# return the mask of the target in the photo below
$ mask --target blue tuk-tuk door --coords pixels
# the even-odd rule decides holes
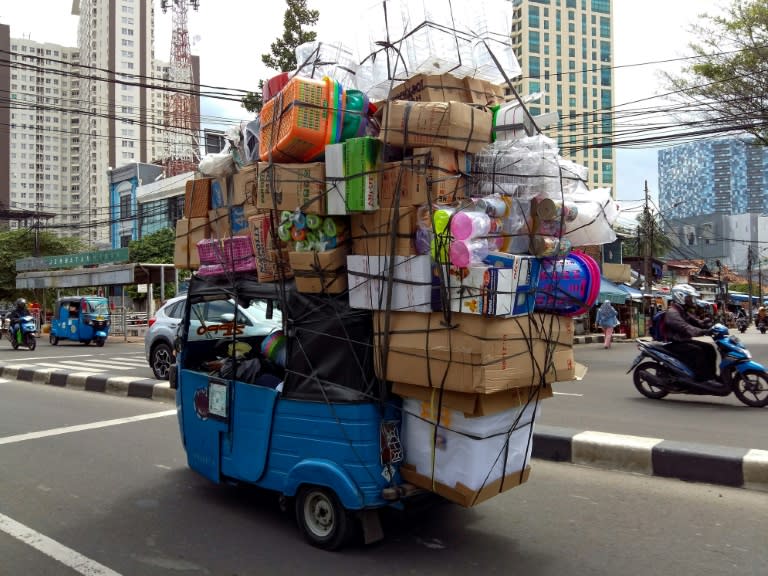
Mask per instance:
[[[189,466],[199,473],[215,482],[220,482],[223,477],[255,483],[261,478],[265,470],[269,448],[273,414],[279,393],[271,388],[213,377],[204,373],[183,369],[179,375],[179,386],[182,430]]]

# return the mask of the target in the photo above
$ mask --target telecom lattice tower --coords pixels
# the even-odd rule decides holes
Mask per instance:
[[[166,134],[168,153],[166,159],[166,176],[172,176],[195,170],[200,157],[194,146],[196,139],[193,132],[192,121],[192,63],[188,27],[188,4],[197,10],[199,6],[199,0],[161,0],[161,7],[164,13],[172,4],[172,32],[170,74],[170,83],[173,90],[169,98],[169,109]]]

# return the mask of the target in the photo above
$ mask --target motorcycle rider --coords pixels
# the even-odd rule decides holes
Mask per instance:
[[[689,309],[695,308],[695,298],[699,298],[699,294],[690,284],[677,284],[671,290],[672,302],[667,309],[665,319],[665,330],[667,337],[671,342],[667,345],[667,349],[687,364],[693,371],[697,380],[715,380],[717,353],[714,346],[706,342],[693,340],[694,337],[710,334],[708,324],[703,322],[690,313]]]
[[[18,338],[17,332],[20,328],[20,318],[31,314],[30,313],[27,307],[27,301],[23,298],[18,298],[15,303],[15,308],[9,313],[11,334],[16,338]]]

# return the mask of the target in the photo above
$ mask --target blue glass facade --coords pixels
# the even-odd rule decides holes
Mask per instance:
[[[685,144],[660,151],[658,155],[659,187],[659,200],[661,212],[671,218],[684,218],[712,214],[736,215],[751,213],[765,213],[768,206],[768,150],[744,138],[725,138]]]

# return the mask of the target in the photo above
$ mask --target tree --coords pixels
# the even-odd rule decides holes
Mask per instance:
[[[129,261],[137,263],[162,263],[169,264],[174,262],[175,232],[172,228],[165,228],[138,240],[134,240],[129,243]],[[125,292],[131,299],[145,299],[146,294],[139,293],[135,286],[129,286]],[[174,296],[175,287],[169,282],[165,287],[164,299]]]
[[[84,246],[81,240],[77,238],[61,238],[49,232],[43,231],[36,233],[31,230],[21,229],[0,232],[0,300],[10,301],[20,296],[32,298],[33,293],[21,294],[16,289],[16,260],[33,256],[36,252],[45,256],[52,256],[77,253],[83,250]],[[53,298],[53,291],[50,298]]]
[[[175,231],[171,228],[165,228],[146,236],[138,240],[134,240],[129,243],[129,262],[160,263],[173,263],[175,238]]]
[[[689,44],[696,57],[691,65],[685,67],[681,75],[664,74],[669,88],[694,101],[696,114],[706,122],[706,133],[745,132],[754,136],[761,145],[768,145],[768,79],[764,73],[768,63],[768,0],[733,0],[733,4],[725,10],[723,16],[699,15],[700,22],[690,28],[699,41]]]
[[[636,218],[637,226],[634,234],[628,231],[620,231],[620,235],[624,236],[624,241],[622,243],[622,250],[623,256],[645,256],[646,247],[650,242],[650,255],[653,257],[662,257],[672,250],[673,246],[672,242],[669,236],[664,232],[662,224],[658,216],[649,210],[641,213]]]
[[[307,0],[286,0],[287,8],[284,14],[284,28],[282,36],[275,39],[270,47],[271,53],[262,55],[262,61],[268,68],[281,72],[294,70],[297,66],[295,50],[298,45],[316,40],[316,32],[304,29],[303,26],[312,26],[316,24],[319,18],[319,11],[307,9]],[[249,92],[242,98],[241,106],[250,112],[260,112],[262,104],[263,81],[259,81],[259,91],[255,93]]]

